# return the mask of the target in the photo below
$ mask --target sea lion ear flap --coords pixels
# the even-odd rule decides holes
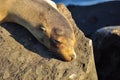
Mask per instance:
[[[39,28],[43,31],[46,31],[46,28],[42,26],[42,27]]]
[[[62,30],[58,28],[54,28],[54,33],[57,35],[62,36],[64,34],[63,30]]]
[[[46,28],[42,25],[41,25],[37,26],[37,28],[38,30],[46,32]]]

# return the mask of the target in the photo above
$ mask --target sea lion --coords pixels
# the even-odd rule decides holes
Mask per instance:
[[[72,28],[72,27],[68,21],[57,8],[55,3],[50,0],[0,0],[0,22],[14,22],[19,24],[23,26],[31,32],[36,38],[36,39],[48,48],[53,51],[61,55],[64,60],[66,61],[70,61],[76,58],[76,55],[74,49],[75,41],[75,37],[74,32]]]

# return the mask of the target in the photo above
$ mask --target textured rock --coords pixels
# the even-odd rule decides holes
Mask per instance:
[[[97,70],[99,78],[99,80],[120,80],[120,75],[119,77],[120,72],[120,68],[119,70],[120,64],[120,26],[110,26],[108,27],[102,28],[96,31],[96,32],[93,36],[93,41],[94,47],[95,57]]]
[[[76,45],[75,50],[77,54],[77,59],[73,61],[69,62],[64,62],[55,57],[56,56],[51,54],[53,53],[51,52],[36,40],[27,30],[23,28],[19,25],[11,23],[6,23],[2,24],[2,27],[0,27],[0,80],[97,80],[97,76],[95,67],[93,54],[92,45],[92,41],[84,36],[84,34],[78,29],[73,20],[70,13],[65,7],[64,5],[59,5],[58,7],[60,11],[64,14],[74,28],[75,34],[77,41]]]

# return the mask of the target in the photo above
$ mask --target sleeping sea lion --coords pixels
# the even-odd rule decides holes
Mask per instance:
[[[74,49],[75,41],[75,37],[74,32],[72,27],[68,21],[57,8],[55,3],[50,0],[0,0],[0,23],[5,22],[14,22],[23,26],[32,33],[35,38],[49,49],[61,55],[64,60],[66,61],[70,61],[76,58],[76,55]]]

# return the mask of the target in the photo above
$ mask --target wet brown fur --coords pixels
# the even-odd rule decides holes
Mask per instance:
[[[62,13],[58,11],[55,4],[50,0],[0,0],[0,22],[14,22],[19,24],[23,26],[27,29],[42,43],[47,47],[52,50],[60,54],[66,61],[70,61],[74,58],[75,58],[74,46],[75,42],[75,38],[73,30],[71,26],[67,20],[62,14]],[[54,44],[54,45],[52,44],[53,42]]]

